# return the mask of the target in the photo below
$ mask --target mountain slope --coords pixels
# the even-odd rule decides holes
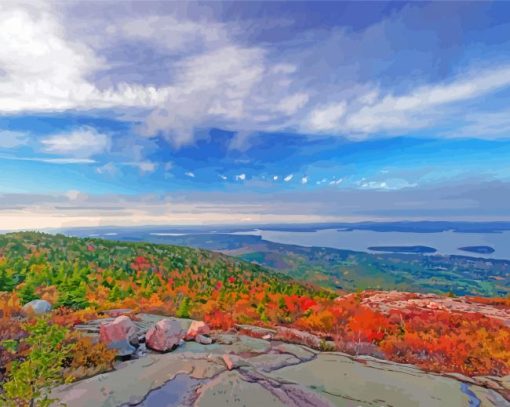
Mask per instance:
[[[445,293],[452,293],[457,295],[506,296],[510,293],[510,261],[460,256],[437,255],[368,253],[319,247],[307,247],[270,242],[262,239],[258,236],[208,233],[176,236],[141,234],[139,239],[160,243],[175,244],[219,251],[276,270],[293,278],[332,288],[349,290],[378,289],[395,289],[406,291]],[[133,239],[133,235],[120,233],[113,238],[120,239]]]
[[[226,295],[231,293],[246,294],[252,290],[286,294],[309,295],[324,297],[332,296],[330,292],[295,282],[288,277],[238,259],[210,251],[176,246],[119,242],[97,239],[82,239],[33,232],[0,235],[0,291],[16,290],[23,303],[47,294],[55,304],[75,308],[82,308],[92,304],[104,306],[109,306],[138,298],[142,301],[158,304],[164,301],[167,308],[183,306],[189,308],[189,302],[204,303],[216,294]]]

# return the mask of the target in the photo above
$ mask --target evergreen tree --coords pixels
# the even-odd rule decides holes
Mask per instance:
[[[189,318],[190,316],[190,300],[188,297],[184,297],[182,300],[176,313],[177,317],[184,318]]]

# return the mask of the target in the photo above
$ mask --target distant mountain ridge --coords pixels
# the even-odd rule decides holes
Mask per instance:
[[[48,230],[50,232],[56,232],[71,233],[80,236],[87,236],[92,233],[125,232],[134,231],[139,232],[150,231],[154,233],[188,233],[192,234],[205,233],[234,233],[257,229],[262,230],[311,232],[326,229],[359,230],[367,230],[385,232],[435,233],[446,231],[453,231],[459,233],[499,233],[503,231],[510,231],[510,221],[473,222],[469,221],[404,221],[376,222],[369,221],[365,222],[339,222],[296,224],[261,224],[227,225],[171,226],[155,226],[123,227],[119,226],[87,227],[64,228]]]

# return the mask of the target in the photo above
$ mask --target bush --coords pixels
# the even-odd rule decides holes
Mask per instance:
[[[72,332],[65,341],[73,346],[73,350],[72,359],[67,367],[65,368],[63,373],[66,380],[78,380],[111,370],[113,369],[113,364],[116,355],[116,351],[108,348],[104,343],[95,343],[88,337],[82,336],[76,332]]]
[[[54,400],[50,399],[50,390],[52,386],[62,383],[62,367],[66,359],[70,357],[72,346],[63,343],[65,337],[68,332],[66,328],[53,324],[49,324],[46,319],[41,318],[34,324],[26,324],[25,329],[29,334],[28,338],[22,339],[21,344],[26,344],[30,347],[26,357],[23,361],[17,360],[12,362],[8,370],[8,379],[4,384],[4,393],[0,400],[7,406],[25,407],[40,406],[49,406]],[[8,347],[13,349],[11,341]]]

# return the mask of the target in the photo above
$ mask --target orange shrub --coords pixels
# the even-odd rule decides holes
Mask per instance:
[[[64,372],[64,378],[80,379],[98,374],[113,369],[113,364],[116,354],[115,350],[108,349],[104,343],[95,343],[88,337],[72,332],[66,340],[66,342],[73,344],[72,358]]]

